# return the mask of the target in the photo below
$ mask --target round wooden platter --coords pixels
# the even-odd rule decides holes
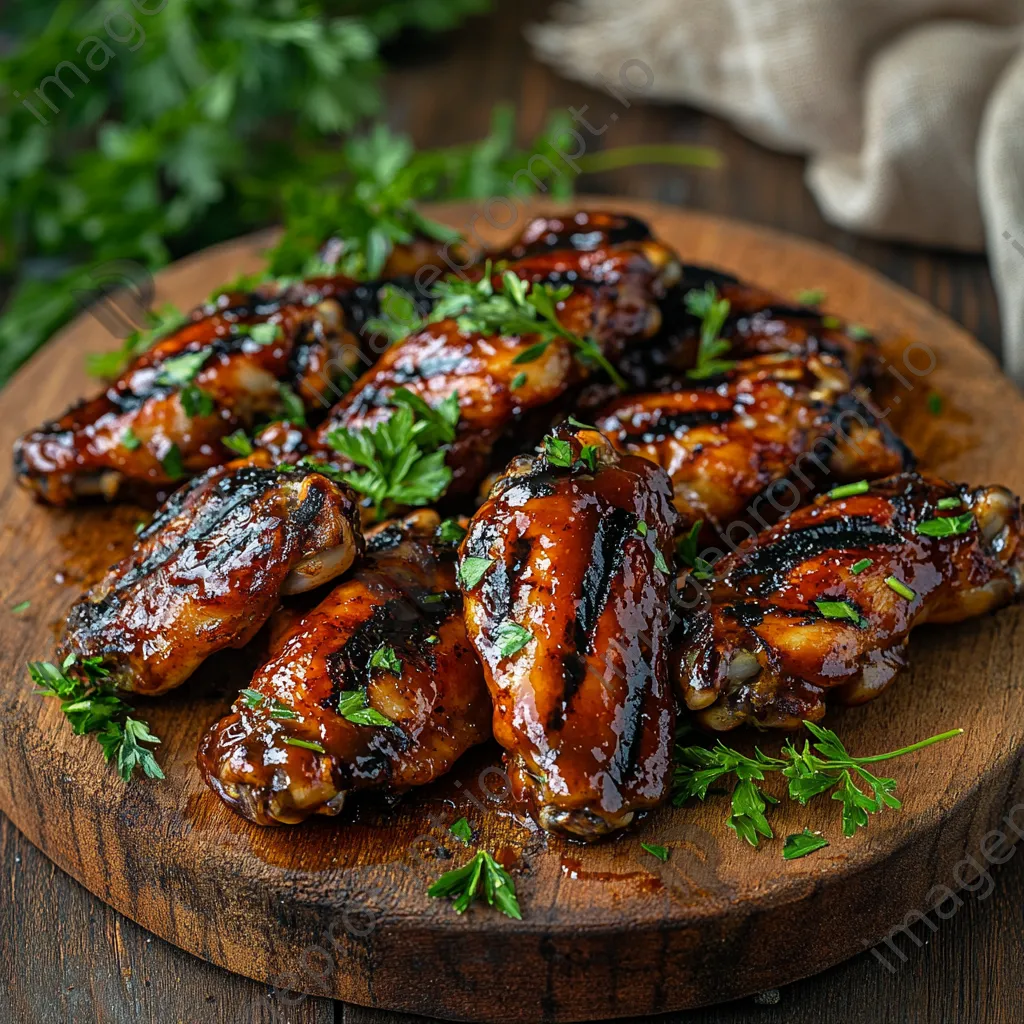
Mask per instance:
[[[841,837],[838,804],[822,798],[803,810],[786,802],[771,812],[777,838],[754,851],[726,829],[727,799],[653,813],[627,837],[586,848],[525,829],[507,813],[498,749],[481,747],[441,783],[407,797],[394,810],[366,803],[354,818],[315,821],[296,828],[260,829],[229,812],[201,783],[193,759],[201,731],[224,711],[253,666],[248,653],[220,656],[184,689],[141,710],[163,742],[159,750],[167,781],[122,783],[102,761],[97,743],[73,737],[54,702],[35,697],[22,666],[30,659],[49,658],[61,618],[79,591],[130,546],[137,511],[120,507],[56,511],[38,507],[14,483],[4,458],[0,499],[0,596],[6,607],[30,599],[28,612],[0,615],[0,638],[6,669],[0,681],[0,807],[49,858],[118,910],[171,943],[233,971],[289,989],[387,1008],[456,1019],[517,1021],[598,1019],[689,1008],[782,985],[826,968],[878,941],[912,909],[927,910],[943,893],[972,880],[956,868],[1020,794],[1024,712],[1018,686],[1024,666],[1024,617],[1018,607],[958,627],[921,631],[912,641],[912,666],[888,693],[870,705],[831,716],[851,752],[879,753],[960,725],[966,735],[887,765],[899,780],[904,810],[882,813],[852,839]],[[978,484],[999,482],[1024,492],[1024,459],[1018,449],[1024,402],[976,341],[917,299],[832,251],[784,235],[681,210],[619,199],[587,202],[643,216],[688,261],[719,266],[791,297],[806,288],[826,291],[826,309],[876,329],[886,340],[886,356],[899,372],[876,397],[930,470]],[[83,373],[83,355],[115,344],[96,320],[84,315],[31,360],[0,397],[2,446],[95,387]],[[461,917],[425,892],[432,880],[470,855],[446,828],[463,814],[514,874],[525,919],[517,923],[479,904]],[[219,282],[260,267],[261,237],[228,244],[184,261],[158,276],[158,297],[190,307]],[[832,845],[806,859],[784,862],[781,837],[807,827],[824,832]],[[463,207],[440,212],[456,228],[485,228],[485,220]],[[641,840],[670,848],[667,864],[642,851]],[[940,417],[926,410],[930,391],[944,398]],[[780,740],[772,735],[762,743],[772,753]]]

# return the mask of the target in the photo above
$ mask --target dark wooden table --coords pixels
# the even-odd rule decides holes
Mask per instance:
[[[52,866],[0,815],[0,1023],[41,1024],[90,1021],[224,1024],[289,1021],[299,1024],[402,1024],[413,1019],[310,998],[292,1007],[276,1003],[266,987],[211,966],[155,938],[109,908]],[[994,887],[987,899],[965,893],[965,906],[934,933],[919,925],[917,942],[899,940],[905,963],[888,951],[890,971],[868,952],[820,976],[755,999],[661,1019],[688,1024],[903,1024],[1018,1024],[1024,1020],[1024,855],[994,870]],[[682,108],[631,106],[599,139],[607,147],[659,141],[704,143],[720,148],[728,163],[718,173],[666,167],[640,168],[587,176],[579,190],[642,197],[700,208],[818,239],[864,261],[957,319],[994,351],[999,349],[999,320],[990,277],[983,258],[917,250],[860,239],[825,224],[802,181],[802,160],[771,153],[745,140],[721,122]],[[507,99],[517,104],[524,138],[538,132],[549,109],[588,106],[591,123],[604,124],[615,102],[589,87],[563,81],[530,57],[521,35],[522,25],[541,18],[547,2],[505,3],[494,17],[474,21],[390,77],[389,107],[392,124],[411,133],[420,145],[445,145],[484,134],[494,102]]]

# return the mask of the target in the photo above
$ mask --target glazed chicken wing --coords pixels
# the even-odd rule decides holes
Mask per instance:
[[[821,719],[828,699],[855,705],[879,695],[905,664],[909,634],[917,624],[957,622],[1003,606],[1020,596],[1024,580],[1019,499],[999,486],[978,489],[905,473],[848,496],[822,496],[714,566],[714,582],[704,582],[710,602],[686,621],[675,664],[686,704],[706,726],[723,731],[748,722],[763,727],[797,727],[802,719]]]
[[[468,640],[455,579],[454,549],[436,539],[437,515],[422,511],[403,523],[395,523],[367,538],[367,555],[351,576],[274,641],[274,650],[229,715],[209,729],[201,744],[198,761],[206,782],[234,810],[263,825],[299,822],[312,814],[338,814],[349,793],[372,788],[397,792],[428,783],[446,772],[463,752],[488,737],[491,705],[478,660]]]
[[[664,468],[673,482],[674,498],[683,531],[699,521],[722,534],[734,522],[752,520],[765,527],[826,480],[830,486],[853,479],[876,479],[912,468],[913,457],[880,418],[866,398],[853,391],[846,371],[829,361],[773,355],[739,362],[718,380],[665,393],[624,396],[608,404],[596,417],[596,426],[620,449],[652,460]],[[764,499],[783,487],[790,493],[773,501]]]
[[[494,703],[493,734],[506,751],[514,792],[546,830],[589,841],[628,826],[636,814],[661,802],[668,790],[675,704],[669,683],[667,637],[670,555],[675,517],[667,475],[650,461],[618,453],[596,431],[558,429],[546,442],[543,454],[515,459],[472,520],[461,550],[460,573],[468,632],[479,654]]]
[[[362,546],[357,505],[348,489],[309,469],[260,465],[258,456],[248,465],[219,466],[175,493],[140,536],[132,553],[109,571],[106,577],[71,608],[60,647],[60,657],[99,658],[118,687],[146,694],[158,694],[182,684],[213,652],[246,645],[278,606],[282,595],[301,593],[336,577],[350,566]]]
[[[500,437],[529,411],[553,403],[590,372],[573,341],[561,334],[544,342],[537,334],[481,333],[457,316],[426,324],[387,351],[336,406],[320,428],[312,447],[317,457],[332,458],[328,438],[334,429],[358,430],[374,427],[392,414],[391,401],[397,388],[404,388],[434,407],[455,392],[459,400],[461,421],[447,461],[454,472],[449,494],[472,493],[490,466],[492,450]],[[657,329],[656,299],[677,265],[670,251],[656,242],[624,243],[591,252],[527,256],[506,268],[515,276],[531,283],[559,284],[572,276],[575,291],[557,304],[556,316],[563,328],[582,339],[591,339],[604,356],[613,360],[637,334]],[[498,293],[506,287],[502,274],[494,274],[491,287]]]

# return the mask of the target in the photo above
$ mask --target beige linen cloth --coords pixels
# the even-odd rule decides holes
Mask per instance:
[[[616,83],[624,62],[640,59],[652,68],[653,80],[646,97],[692,104],[724,116],[751,137],[771,147],[808,155],[807,182],[826,217],[834,224],[879,238],[989,253],[1003,309],[1005,366],[1019,382],[1024,382],[1024,0],[574,0],[553,9],[551,23],[528,30],[538,54],[567,75],[591,82],[599,74]]]

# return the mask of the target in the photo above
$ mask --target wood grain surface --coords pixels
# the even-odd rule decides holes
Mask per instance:
[[[231,815],[201,784],[192,762],[198,736],[245,681],[243,657],[220,657],[181,692],[145,708],[158,735],[167,782],[120,787],[93,745],[71,737],[53,704],[36,699],[15,671],[0,681],[6,714],[0,721],[0,808],[53,860],[118,910],[189,952],[264,982],[369,1005],[466,1019],[579,1020],[677,1009],[773,988],[831,965],[874,942],[913,909],[927,910],[933,885],[955,886],[958,867],[1021,791],[1021,611],[1015,609],[954,629],[925,631],[913,642],[913,667],[881,701],[835,717],[852,751],[878,752],[960,724],[968,736],[897,764],[905,811],[881,817],[856,838],[840,839],[835,805],[781,808],[773,819],[779,836],[809,826],[833,837],[833,846],[808,859],[784,863],[778,842],[752,852],[724,828],[724,803],[654,813],[629,838],[587,849],[524,830],[504,812],[496,750],[480,750],[445,781],[403,802],[394,812],[368,806],[355,822],[314,822],[299,829],[260,830]],[[828,292],[828,310],[878,329],[886,338],[886,355],[904,378],[876,396],[929,468],[956,478],[1024,489],[1024,467],[1014,446],[1024,404],[975,342],[929,307],[835,253],[785,236],[693,213],[616,200],[614,205],[645,217],[689,261],[719,265],[790,296],[809,286]],[[36,508],[11,482],[5,466],[0,491],[0,564],[10,601],[31,599],[29,613],[0,620],[0,644],[9,665],[49,653],[54,628],[79,588],[129,545],[136,514],[131,509],[58,512]],[[94,320],[76,323],[28,365],[0,399],[1,445],[87,388],[79,356],[104,342]],[[467,856],[445,827],[464,813],[481,832],[480,845],[499,852],[515,873],[526,920],[518,923],[478,909],[461,918],[423,893],[432,879]],[[186,306],[204,296],[212,283],[256,267],[260,243],[246,239],[185,261],[158,278],[159,296]],[[639,849],[640,840],[668,845],[673,855],[663,866]],[[942,418],[926,412],[928,393],[944,395]],[[468,210],[438,211],[453,226],[465,225]]]

